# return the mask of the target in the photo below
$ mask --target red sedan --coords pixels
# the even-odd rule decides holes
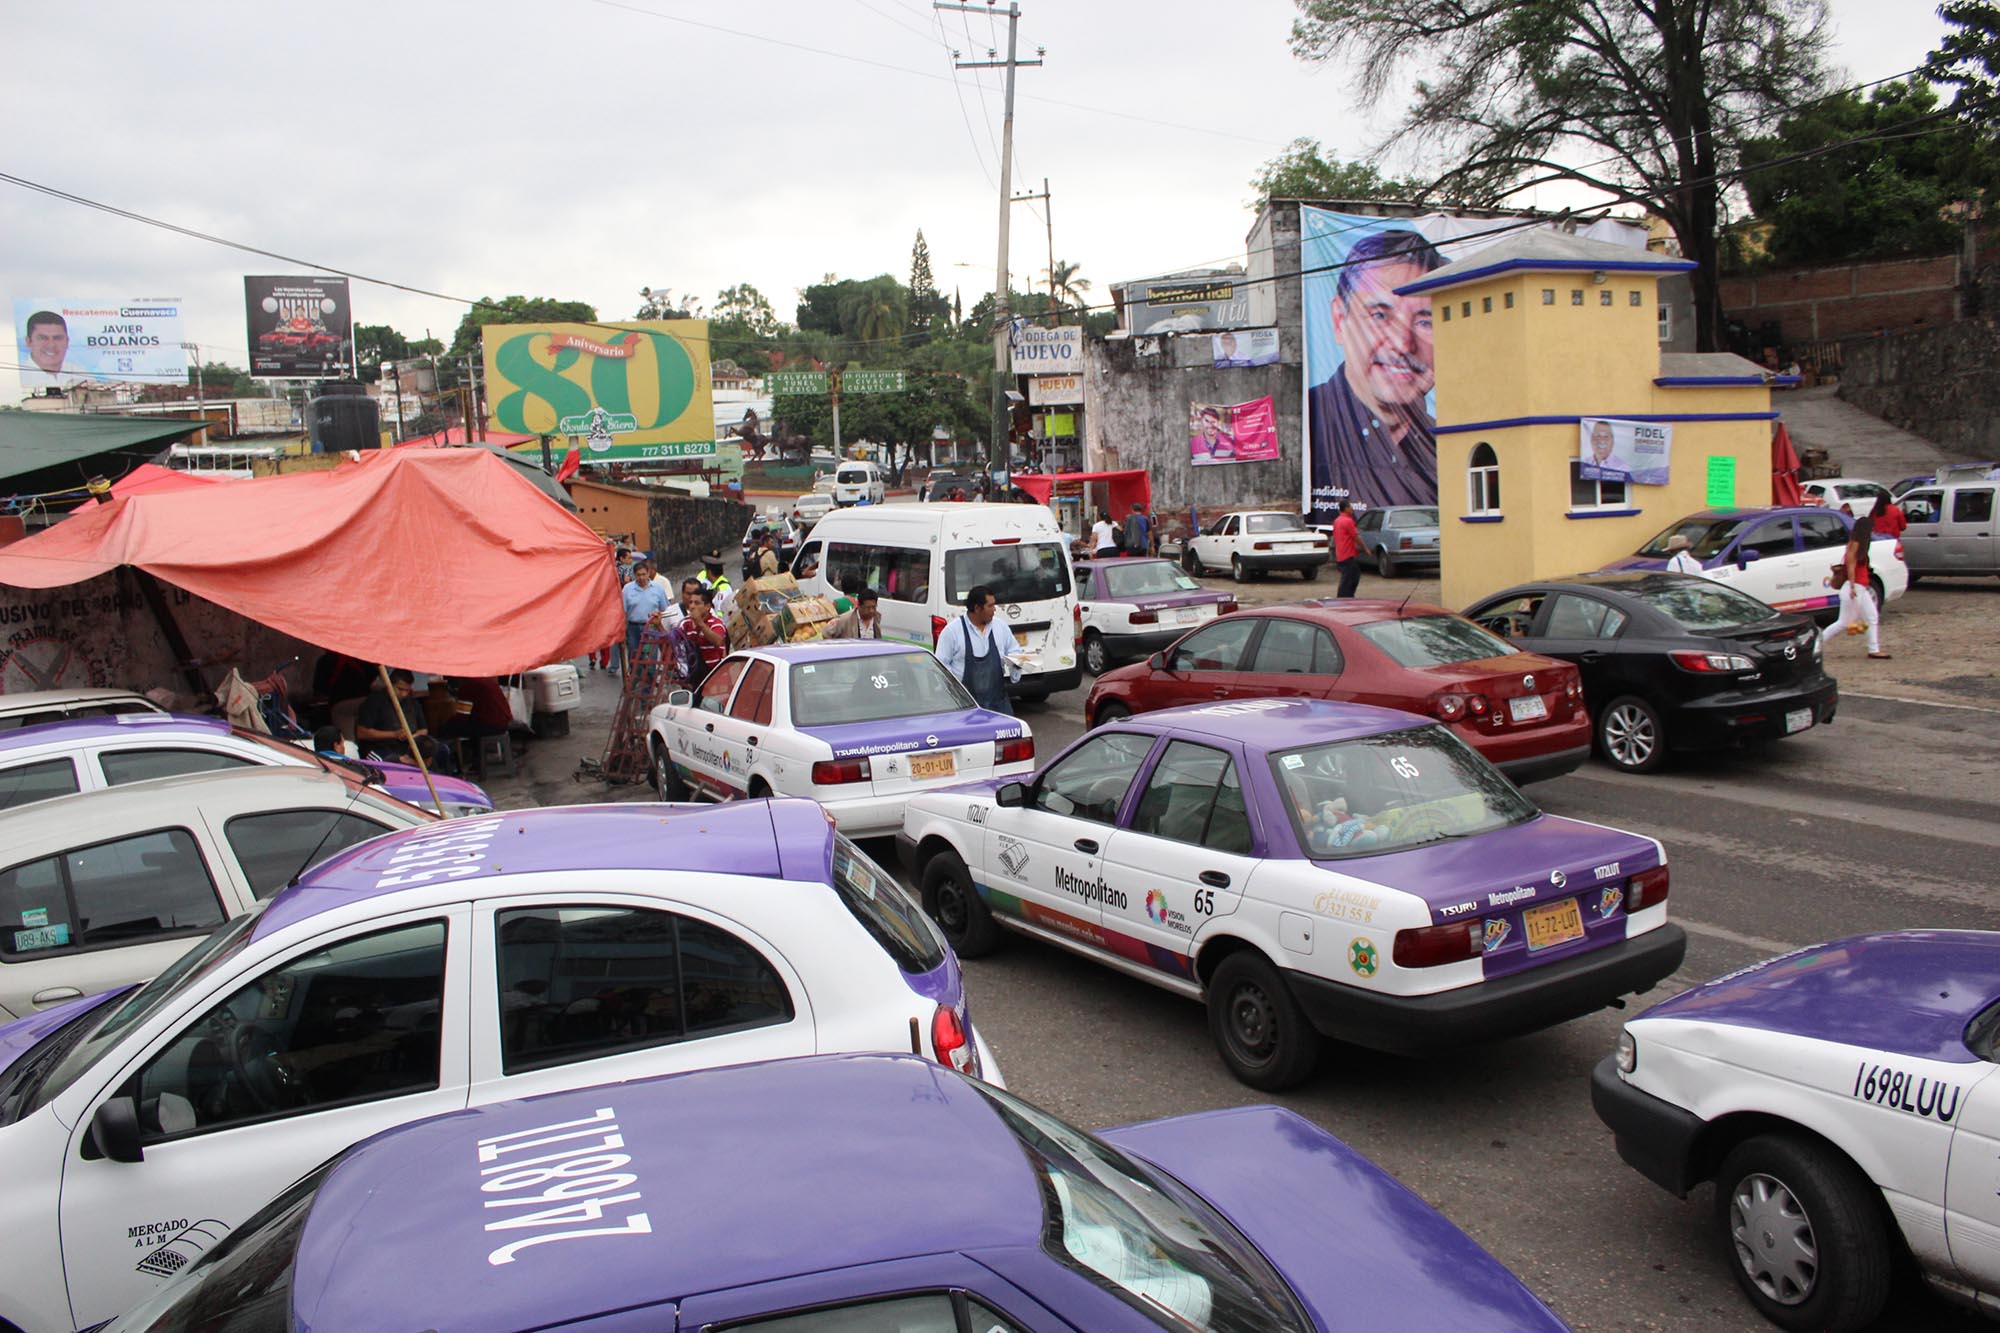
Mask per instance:
[[[1577,666],[1518,649],[1463,616],[1435,606],[1376,599],[1321,599],[1239,612],[1192,631],[1150,658],[1100,675],[1085,703],[1088,726],[1131,714],[1220,699],[1311,697],[1391,707],[1439,719],[1517,783],[1539,781],[1573,771],[1589,754],[1592,733]]]

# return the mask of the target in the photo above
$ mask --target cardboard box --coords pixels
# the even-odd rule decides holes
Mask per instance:
[[[748,581],[737,591],[727,623],[730,649],[809,641],[819,637],[822,627],[838,615],[830,600],[801,591],[789,573]]]

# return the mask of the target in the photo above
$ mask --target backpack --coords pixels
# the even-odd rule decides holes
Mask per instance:
[[[1126,553],[1136,555],[1148,554],[1147,521],[1143,514],[1135,514],[1127,518],[1122,530],[1122,547]]]

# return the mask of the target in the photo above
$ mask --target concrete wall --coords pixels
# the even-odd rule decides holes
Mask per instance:
[[[1722,300],[1727,315],[1754,329],[1769,320],[1779,323],[1786,341],[1833,340],[1890,329],[1949,324],[1959,318],[1960,258],[1955,254],[1818,267],[1781,269],[1723,279]]]
[[[1843,344],[1844,364],[1839,387],[1840,397],[1896,426],[1930,439],[1950,452],[1977,459],[2000,458],[2000,328],[1987,318],[1851,341]],[[2000,276],[2000,271],[1986,270],[1982,287]],[[2000,293],[1988,292],[1985,309],[1997,309],[1992,300]]]
[[[726,569],[734,571],[740,563],[740,543],[756,510],[751,505],[723,499],[700,499],[662,494],[649,497],[647,530],[651,536],[650,554],[662,570],[694,563],[707,550],[719,548],[724,555]]]

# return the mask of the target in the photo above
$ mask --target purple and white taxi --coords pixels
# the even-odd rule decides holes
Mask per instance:
[[[1170,561],[1156,558],[1128,557],[1076,562],[1075,571],[1081,597],[1082,663],[1094,675],[1122,662],[1143,658],[1166,647],[1191,628],[1238,609],[1233,595],[1209,590]]]
[[[1447,727],[1397,710],[1313,700],[1264,699],[1175,708],[1119,719],[1093,730],[1026,781],[978,783],[911,799],[898,846],[920,876],[924,905],[963,957],[990,951],[1004,925],[1207,1004],[1212,1035],[1225,1063],[1241,1081],[1266,1090],[1295,1085],[1313,1072],[1322,1034],[1366,1047],[1414,1054],[1555,1025],[1649,988],[1679,967],[1686,935],[1665,920],[1669,880],[1664,849],[1648,837],[1546,814]]]
[[[899,1050],[992,1078],[995,1072],[971,1027],[957,962],[911,899],[807,802],[774,800],[713,809],[637,804],[562,808],[471,818],[377,838],[324,862],[255,911],[226,925],[143,987],[71,1002],[0,1030],[0,1234],[7,1237],[8,1277],[0,1286],[0,1327],[40,1333],[90,1326],[138,1303],[305,1172],[371,1134],[435,1114],[547,1092],[723,1064],[825,1052]]]
[[[1847,938],[1792,952],[1686,990],[1626,1023],[1617,1051],[1594,1069],[1591,1098],[1599,1116],[1615,1131],[1618,1155],[1654,1182],[1684,1198],[1702,1181],[1715,1182],[1714,1227],[1740,1288],[1764,1317],[1789,1330],[1858,1329],[1874,1324],[1906,1255],[1939,1294],[1991,1314],[2000,1308],[2000,999],[2000,932],[1921,930]]]
[[[307,766],[365,778],[398,799],[435,814],[455,817],[492,811],[495,803],[481,787],[461,779],[433,774],[436,802],[419,770],[406,764],[342,759],[320,754],[296,744],[234,726],[220,717],[137,712],[35,725],[0,734],[0,810],[53,797],[182,774],[261,765]]]
[[[1033,769],[1034,743],[1026,722],[981,708],[929,649],[895,641],[826,640],[738,651],[720,661],[695,692],[676,691],[650,715],[651,779],[665,801],[795,795],[819,801],[843,832],[855,837],[887,836],[902,828],[902,802],[916,793],[971,779],[1026,774]]]
[[[221,1326],[246,1333],[309,1329],[428,1329],[438,1333],[651,1333],[656,1330],[923,1330],[927,1333],[1159,1333],[1163,1330],[1280,1333],[1379,1328],[1555,1333],[1566,1326],[1493,1257],[1412,1192],[1323,1130],[1277,1106],[1232,1108],[1086,1134],[997,1089],[907,1056],[841,1056],[781,1061],[584,1089],[446,1115],[386,1132],[298,1181],[236,1235],[103,1333],[149,1333]]]

